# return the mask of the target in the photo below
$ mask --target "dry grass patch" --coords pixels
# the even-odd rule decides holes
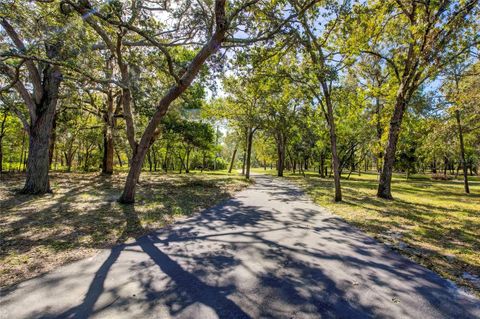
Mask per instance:
[[[177,174],[143,173],[137,195],[136,205],[122,205],[116,202],[120,194],[125,177],[124,173],[107,177],[97,174],[53,173],[51,180],[53,193],[42,196],[21,195],[16,192],[22,187],[24,176],[18,175],[2,175],[0,182],[0,281],[2,286],[7,286],[48,271],[63,264],[89,256],[102,249],[141,235],[172,222],[178,216],[188,216],[229,197],[235,192],[247,186],[247,182],[239,176],[215,173],[181,175]]]

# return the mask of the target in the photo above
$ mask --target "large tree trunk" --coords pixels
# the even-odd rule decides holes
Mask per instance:
[[[459,110],[456,110],[455,112],[458,129],[459,138],[460,144],[460,150],[462,163],[464,182],[464,189],[466,194],[470,193],[469,188],[468,180],[467,165],[465,155],[465,150],[464,146],[463,133],[461,123],[460,114]]]
[[[58,96],[59,87],[62,79],[62,75],[58,67],[47,66],[44,70],[43,97],[41,103],[36,108],[36,120],[31,122],[29,136],[29,149],[27,163],[26,181],[22,192],[28,194],[43,194],[51,191],[49,181],[49,149]]]
[[[104,143],[103,141],[104,147],[103,151],[102,168],[102,173],[105,174],[110,175],[113,173],[114,155],[114,144],[113,137],[111,133],[108,129],[104,133]],[[121,161],[120,164],[121,166]]]
[[[48,174],[49,170],[49,148],[52,123],[51,119],[49,119],[49,115],[46,111],[30,129],[29,143],[29,147],[27,163],[26,181],[22,193],[31,194],[44,194],[51,191],[50,187]]]
[[[253,137],[255,130],[251,128],[250,127],[248,131],[247,146],[247,150],[246,167],[246,171],[245,176],[247,180],[248,178],[249,180],[250,176],[251,159],[252,147]]]
[[[231,173],[232,171],[235,160],[236,155],[237,151],[237,146],[235,146],[235,148],[233,152],[229,168],[228,173]]]
[[[332,111],[329,110],[329,114],[331,112],[331,116],[329,115],[330,119],[330,137],[332,157],[335,192],[334,199],[337,202],[342,200],[342,196],[340,180],[340,161],[338,155],[337,149],[336,138],[335,126],[333,116],[333,108]]]
[[[340,160],[338,156],[337,147],[336,130],[334,117],[333,108],[328,87],[326,83],[322,81],[322,86],[324,94],[326,104],[327,108],[327,113],[326,115],[329,128],[332,158],[332,166],[334,178],[334,186],[335,190],[334,199],[335,202],[342,201],[342,196],[340,180]]]
[[[58,98],[59,87],[62,80],[62,75],[59,67],[49,64],[43,64],[35,65],[34,61],[30,59],[25,59],[25,64],[28,71],[29,84],[25,85],[16,77],[14,86],[25,103],[29,111],[30,120],[29,124],[22,120],[24,127],[28,130],[30,141],[27,165],[26,181],[22,192],[30,194],[43,194],[50,191],[48,174],[49,170],[49,149],[54,117]],[[21,38],[12,25],[2,16],[0,23],[12,41],[18,51],[23,52],[27,50]],[[63,44],[60,40],[53,44],[49,40],[45,45],[45,50],[46,56],[50,59],[55,59],[60,56]],[[2,68],[10,78],[15,78],[14,71],[6,65]],[[29,91],[27,88],[33,88]]]
[[[378,197],[386,199],[393,199],[391,192],[391,183],[393,172],[393,168],[395,160],[395,154],[399,136],[403,116],[406,106],[406,102],[404,98],[404,93],[402,87],[400,87],[396,100],[394,111],[390,123],[389,133],[387,146],[385,152],[382,171],[381,171],[377,194]]]

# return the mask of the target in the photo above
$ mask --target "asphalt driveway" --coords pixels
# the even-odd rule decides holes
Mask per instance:
[[[265,176],[257,176],[255,185],[241,192],[234,198],[194,216],[180,221],[170,227],[140,238],[135,242],[121,245],[90,258],[62,267],[42,276],[1,291],[0,318],[266,318],[480,318],[480,301],[458,289],[454,285],[428,270],[397,254],[308,200],[298,188],[282,180]]]

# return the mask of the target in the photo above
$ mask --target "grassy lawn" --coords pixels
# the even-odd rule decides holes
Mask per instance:
[[[315,202],[360,228],[379,240],[390,245],[404,254],[447,278],[451,279],[462,285],[472,288],[479,294],[480,287],[475,285],[471,279],[465,278],[471,275],[480,277],[480,177],[470,177],[471,195],[463,194],[463,185],[461,180],[440,181],[431,179],[427,176],[416,175],[407,180],[404,175],[396,175],[392,183],[393,201],[383,200],[376,197],[377,175],[372,173],[351,175],[349,179],[344,176],[342,187],[344,201],[340,203],[333,203],[333,181],[329,179],[321,179],[315,172],[308,172],[306,177],[287,173],[286,178],[295,181],[303,187]],[[266,170],[269,175],[276,171]],[[255,172],[264,172],[256,168]]]
[[[239,176],[222,171],[202,174],[195,172],[187,175],[152,173],[143,173],[137,193],[137,201],[135,205],[124,206],[117,203],[126,174],[122,173],[107,177],[97,174],[51,173],[53,193],[42,197],[16,194],[16,190],[23,186],[24,175],[2,175],[0,183],[0,286],[7,286],[50,270],[63,264],[92,255],[100,249],[109,247],[139,236],[152,229],[164,226],[173,221],[176,217],[187,216],[229,197],[235,192],[247,186],[247,182]]]

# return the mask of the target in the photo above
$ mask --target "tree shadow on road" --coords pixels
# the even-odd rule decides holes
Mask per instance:
[[[177,223],[173,226],[141,237],[137,241],[114,247],[95,274],[81,303],[59,314],[39,312],[37,318],[84,318],[94,315],[101,315],[104,310],[115,308],[126,312],[140,300],[145,304],[144,312],[154,315],[159,305],[163,305],[171,318],[199,317],[203,315],[194,311],[207,308],[219,318],[290,318],[294,317],[331,318],[412,317],[415,299],[421,299],[420,304],[427,304],[441,316],[471,318],[475,316],[476,304],[456,304],[445,281],[428,270],[392,253],[369,237],[335,217],[322,215],[320,225],[311,222],[319,212],[308,208],[293,209],[287,214],[248,205],[237,199],[233,199]],[[148,262],[131,265],[128,280],[140,285],[141,295],[134,298],[120,293],[115,285],[106,282],[109,273],[126,250],[142,252],[148,255]],[[127,232],[136,233],[141,225],[136,217],[135,207],[126,207],[124,213],[129,224]],[[282,202],[288,194],[288,189],[282,188],[276,193],[272,191],[271,196]],[[108,303],[100,302],[100,297],[107,292],[114,295]],[[318,244],[332,242],[340,249],[335,250]],[[298,196],[295,189],[291,198]]]

